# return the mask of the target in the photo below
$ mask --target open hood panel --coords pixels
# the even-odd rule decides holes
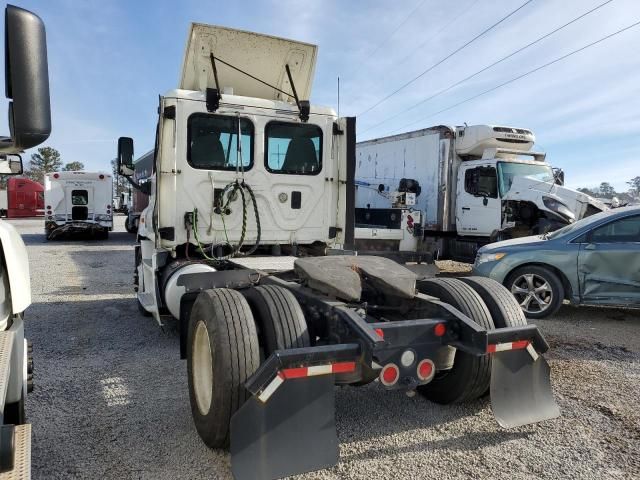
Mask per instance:
[[[284,66],[288,63],[298,95],[301,100],[308,100],[310,97],[318,46],[276,37],[223,27],[192,23],[185,52],[179,89],[203,91],[207,88],[216,88],[210,58],[210,54],[262,80],[287,92],[292,92]],[[221,92],[230,87],[235,95],[293,102],[293,98],[283,94],[217,61],[216,63]]]

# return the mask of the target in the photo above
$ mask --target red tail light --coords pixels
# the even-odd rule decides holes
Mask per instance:
[[[438,323],[434,328],[434,334],[439,337],[441,337],[445,335],[446,331],[446,325],[443,323]]]
[[[395,364],[391,363],[385,366],[382,370],[379,377],[382,384],[386,386],[391,386],[397,383],[400,374],[399,369]]]
[[[424,382],[432,379],[435,374],[435,367],[433,362],[429,359],[425,359],[418,363],[417,370],[417,375],[420,380]]]
[[[384,339],[384,332],[381,328],[377,328],[373,330],[375,331],[375,332],[380,338]]]
[[[53,177],[56,179],[60,178],[59,177],[59,174],[58,173],[54,173]]]

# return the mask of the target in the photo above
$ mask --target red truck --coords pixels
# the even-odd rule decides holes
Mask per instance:
[[[13,177],[8,179],[6,190],[0,190],[0,216],[11,218],[44,216],[44,185],[26,178],[17,178]]]

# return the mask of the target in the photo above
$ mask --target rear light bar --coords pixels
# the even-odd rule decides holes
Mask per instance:
[[[262,391],[258,396],[258,399],[265,404],[268,400],[284,381],[287,380],[323,375],[343,373],[353,373],[356,369],[356,362],[339,362],[320,365],[301,367],[288,368],[280,370],[273,379]]]
[[[523,349],[527,348],[527,346],[531,343],[527,340],[519,340],[521,341],[509,342],[505,343],[491,344],[487,345],[487,353],[493,353],[503,351]]]

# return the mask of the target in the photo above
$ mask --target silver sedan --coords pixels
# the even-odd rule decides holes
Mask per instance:
[[[526,315],[531,318],[543,318],[556,312],[565,299],[575,304],[610,305],[632,307],[640,307],[640,205],[611,210],[588,217],[549,234],[513,239],[483,246],[478,252],[473,270],[474,274],[493,278],[506,286],[517,299]]]

